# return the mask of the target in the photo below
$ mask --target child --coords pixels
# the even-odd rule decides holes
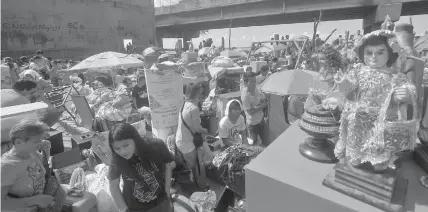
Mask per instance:
[[[146,137],[150,137],[154,136],[152,134],[151,114],[151,111],[149,107],[145,107],[145,106],[141,108],[140,107],[139,111],[142,115],[144,119],[145,123]]]
[[[231,146],[235,144],[240,144],[243,142],[248,145],[245,122],[244,117],[241,115],[242,109],[241,103],[237,100],[233,99],[228,102],[226,107],[225,116],[221,120],[219,124],[219,136],[223,142],[227,146]]]

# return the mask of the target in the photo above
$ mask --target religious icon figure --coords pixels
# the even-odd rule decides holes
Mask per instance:
[[[365,35],[354,49],[362,63],[357,66],[346,74],[340,72],[334,77],[340,91],[347,97],[347,102],[342,112],[339,138],[334,151],[336,156],[356,168],[368,165],[372,171],[381,172],[389,168],[394,168],[394,162],[397,158],[397,153],[414,148],[417,140],[418,122],[415,117],[407,117],[407,105],[411,104],[416,107],[416,88],[406,75],[397,70],[395,64],[399,54],[391,48],[391,41],[396,37],[394,32],[387,30],[379,30]]]

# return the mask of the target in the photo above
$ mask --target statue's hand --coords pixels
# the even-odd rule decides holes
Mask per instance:
[[[397,101],[399,103],[407,103],[411,102],[410,93],[408,89],[406,88],[397,88],[394,92],[394,96],[393,96],[396,102]]]

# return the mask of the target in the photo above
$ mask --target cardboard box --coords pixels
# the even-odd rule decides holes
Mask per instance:
[[[182,58],[183,60],[189,62],[187,63],[197,62],[198,54],[199,53],[191,52],[186,52],[182,53]]]
[[[268,64],[267,63],[266,61],[250,61],[250,67],[251,67],[253,72],[256,73],[258,73],[261,67]]]

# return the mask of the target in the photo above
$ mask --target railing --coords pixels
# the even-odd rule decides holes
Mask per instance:
[[[187,11],[197,10],[215,7],[228,6],[238,4],[265,1],[270,1],[268,0],[161,0],[159,1],[155,0],[155,14],[157,15]]]

